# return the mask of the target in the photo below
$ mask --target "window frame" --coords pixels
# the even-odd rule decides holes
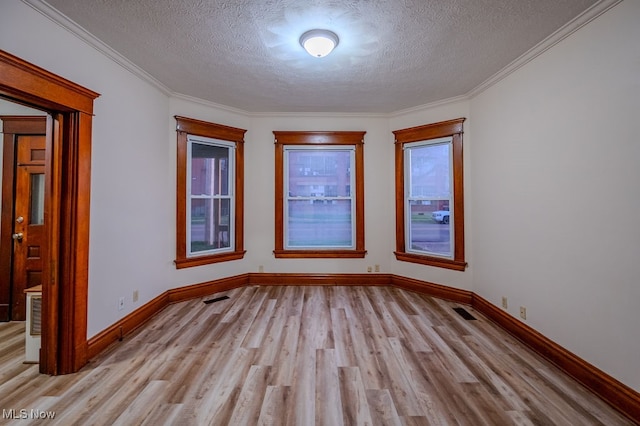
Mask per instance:
[[[460,271],[465,271],[467,264],[465,260],[464,233],[464,197],[463,174],[463,124],[465,118],[456,119],[393,131],[395,138],[396,231],[396,249],[394,253],[397,260],[450,269]],[[453,236],[453,248],[451,258],[443,256],[421,254],[407,249],[406,208],[408,196],[406,189],[405,150],[406,145],[418,142],[425,142],[447,137],[452,137],[452,146],[453,214],[450,223]]]
[[[276,258],[362,258],[366,256],[364,229],[364,136],[366,132],[362,131],[273,131],[275,139],[275,246],[273,253]],[[354,248],[345,249],[331,248],[319,248],[313,247],[301,249],[290,249],[285,246],[285,187],[284,183],[286,162],[285,161],[285,148],[295,145],[309,147],[341,148],[340,146],[353,146],[355,155],[354,161],[355,165],[355,193],[352,192],[354,200],[355,213],[352,224],[354,231]]]
[[[350,212],[351,218],[356,218],[355,204],[356,196],[354,191],[349,190],[349,196],[329,196],[325,195],[319,196],[315,194],[307,196],[291,196],[292,191],[291,180],[284,178],[283,181],[284,188],[283,192],[284,202],[283,208],[284,216],[284,223],[288,224],[290,213],[290,201],[320,201],[324,203],[328,201],[343,201],[348,200],[350,203]],[[291,153],[303,153],[334,152],[347,153],[349,158],[349,170],[355,170],[355,147],[351,145],[339,146],[332,146],[286,145],[284,148],[284,162],[283,169],[285,173],[290,170]],[[284,226],[284,250],[353,250],[356,246],[356,238],[355,221],[351,220],[349,224],[351,235],[350,245],[337,245],[331,246],[315,245],[291,245],[291,228]],[[349,188],[355,188],[355,173],[349,173]]]
[[[191,235],[192,221],[186,220],[186,257],[193,257],[220,254],[233,251],[235,244],[235,221],[231,221],[231,217],[235,217],[235,190],[234,185],[229,185],[228,194],[207,194],[193,195],[193,146],[195,144],[224,148],[228,151],[228,178],[235,180],[235,157],[236,145],[232,142],[195,135],[187,134],[187,158],[192,160],[187,162],[187,176],[192,176],[192,179],[186,179],[187,188],[186,191],[186,218],[192,217],[193,201],[198,199],[203,200],[229,200],[229,225],[230,229],[229,242],[229,247],[225,247],[214,249],[204,250],[197,252],[193,252]]]
[[[178,269],[234,260],[242,259],[246,251],[243,246],[244,240],[244,137],[246,130],[175,115],[176,122],[177,140],[176,234],[176,258],[174,262]],[[231,209],[235,213],[233,217],[234,223],[233,235],[231,239],[233,243],[232,247],[215,253],[195,254],[190,254],[187,246],[189,239],[187,235],[188,221],[188,209],[187,204],[191,199],[188,189],[188,179],[190,167],[189,160],[189,136],[213,139],[230,143],[234,145],[234,154],[233,177],[234,181],[233,190],[235,202]]]
[[[405,206],[405,224],[409,224],[412,213],[410,207],[413,201],[442,201],[446,199],[448,208],[450,213],[449,217],[455,221],[456,214],[453,193],[453,173],[449,173],[448,178],[450,190],[446,196],[442,194],[439,196],[423,196],[412,194],[412,172],[409,166],[404,168],[404,180],[409,183],[405,187],[406,193],[404,198]],[[449,171],[453,171],[453,145],[451,135],[443,138],[437,138],[421,141],[406,143],[403,146],[403,152],[405,164],[407,164],[412,149],[417,148],[439,146],[446,146],[448,153],[448,161]],[[408,245],[405,252],[422,256],[429,255],[429,252],[414,249]],[[409,225],[405,227],[405,241],[411,241],[412,227]],[[438,254],[432,252],[433,257],[453,258],[453,251],[449,249],[449,254]],[[450,226],[450,235],[455,238],[455,226]],[[454,239],[450,240],[450,248],[454,247]]]

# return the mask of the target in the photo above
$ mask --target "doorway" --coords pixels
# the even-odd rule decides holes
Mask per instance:
[[[42,287],[43,256],[47,233],[44,220],[46,137],[46,116],[15,116],[0,116],[3,128],[2,165],[2,199],[0,229],[0,273],[3,278],[0,282],[0,321],[23,321],[27,320],[25,289]]]
[[[11,101],[48,112],[45,141],[43,218],[45,223],[45,243],[41,247],[42,266],[41,277],[43,298],[42,309],[42,344],[40,354],[40,372],[54,375],[71,373],[79,370],[87,361],[87,307],[89,232],[89,207],[91,156],[91,129],[93,113],[93,102],[98,94],[8,53],[0,50],[0,96]]]

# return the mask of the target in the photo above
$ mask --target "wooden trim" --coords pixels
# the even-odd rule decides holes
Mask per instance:
[[[177,122],[176,127],[177,132],[183,132],[188,134],[201,136],[239,143],[244,143],[244,135],[247,130],[242,129],[209,122],[194,119],[180,116],[175,116],[176,122]]]
[[[246,130],[179,116],[175,116],[177,136],[177,168],[176,191],[176,258],[174,262],[178,269],[234,260],[242,259],[246,252],[244,248],[244,137]],[[187,183],[187,151],[188,135],[195,135],[233,142],[235,143],[235,206],[234,241],[235,245],[232,251],[216,254],[187,257],[186,236],[187,214],[186,204],[188,197],[186,193]]]
[[[396,228],[396,248],[395,253],[404,253],[406,244],[405,239],[405,226],[404,203],[405,186],[404,183],[404,160],[403,145],[399,143],[395,143],[394,149],[395,159],[395,212],[396,220],[395,224]]]
[[[467,264],[465,261],[460,262],[455,260],[433,256],[428,256],[410,253],[394,251],[397,260],[420,264],[445,268],[460,271],[465,271]]]
[[[394,253],[397,260],[462,271],[466,269],[467,264],[465,259],[464,208],[463,157],[463,149],[462,138],[464,117],[457,119],[393,131],[395,138],[395,195],[396,229],[396,249]],[[436,256],[424,255],[407,251],[407,242],[405,238],[405,185],[404,144],[412,142],[424,141],[447,136],[452,136],[453,190],[453,210],[455,215],[453,225],[453,240],[454,248],[453,259],[440,258]]]
[[[367,132],[361,131],[273,131],[275,142],[275,238],[273,254],[277,258],[362,258],[366,256],[365,243],[364,202],[364,136]],[[345,146],[350,145],[355,147],[355,249],[351,250],[329,249],[299,249],[293,250],[285,249],[284,234],[284,210],[285,206],[284,185],[284,149],[285,145],[322,145],[326,146],[341,145]]]
[[[64,112],[80,111],[89,114],[93,114],[93,101],[99,94],[12,55],[0,49],[0,94],[25,103],[29,105],[52,110]]]
[[[10,280],[12,265],[12,252],[13,242],[10,238],[13,228],[13,220],[14,202],[13,185],[15,173],[15,166],[14,162],[15,154],[15,150],[14,135],[7,132],[5,132],[3,139],[2,191],[0,229],[0,275],[2,279],[0,286],[5,288],[0,289],[3,293],[10,294],[11,290],[11,280]],[[11,298],[9,297],[4,301],[0,301],[0,321],[9,321],[10,305]]]
[[[364,258],[366,255],[366,250],[290,250],[281,250],[273,250],[275,258],[352,258]]]
[[[556,343],[488,301],[477,294],[473,294],[471,305],[472,306],[544,358],[555,365],[587,388],[631,419],[640,425],[640,394]]]
[[[364,184],[365,180],[364,173],[364,131],[361,137],[361,143],[356,144],[355,153],[355,159],[356,177],[355,181],[356,191],[356,221],[355,225],[356,229],[356,244],[355,251],[363,254],[358,257],[363,257],[366,255],[365,244],[365,226],[364,222],[365,218],[364,199]]]
[[[281,257],[284,251],[284,150],[282,145],[278,145],[276,138],[275,153],[275,176],[274,215],[275,221],[274,225],[275,235],[275,245],[274,254],[276,258]]]
[[[175,258],[176,265],[187,258],[187,254],[186,243],[187,239],[186,228],[186,206],[187,170],[187,133],[183,131],[178,131],[177,136],[177,164],[176,168],[177,172],[176,177],[176,260]]]
[[[168,301],[170,303],[180,302],[183,301],[206,296],[215,293],[245,286],[248,284],[248,274],[243,274],[234,276],[201,283],[172,289],[167,291]]]
[[[176,269],[179,269],[210,264],[242,259],[246,252],[246,250],[238,251],[227,252],[213,255],[208,255],[175,259],[174,262]]]
[[[58,181],[53,181],[54,191],[62,201],[62,210],[70,213],[60,218],[59,238],[68,242],[62,249],[65,253],[59,263],[61,283],[88,283],[90,195],[91,173],[91,138],[92,116],[81,112],[75,112],[68,115],[66,122],[68,139],[67,149],[61,153],[62,170],[66,171]],[[59,335],[73,336],[67,340],[61,340],[62,347],[68,346],[68,362],[62,362],[59,366],[59,375],[78,371],[87,361],[87,315],[88,285],[67,286],[61,293],[62,304],[73,309],[60,311]]]
[[[58,363],[61,356],[69,356],[65,352],[70,347],[58,341],[65,339],[60,337],[60,329],[59,325],[62,321],[62,312],[66,309],[74,309],[67,305],[61,306],[61,279],[59,266],[64,255],[61,249],[57,250],[51,249],[44,258],[48,260],[48,272],[43,271],[44,276],[43,283],[48,279],[48,285],[43,285],[43,302],[42,317],[43,321],[42,340],[40,355],[40,373],[59,374]],[[65,119],[65,115],[61,113],[53,113],[51,117],[47,119],[46,156],[45,222],[48,222],[47,235],[49,242],[60,241],[60,226],[61,216],[53,213],[62,210],[63,204],[59,196],[58,184],[61,180],[61,167],[53,167],[61,164],[62,148],[60,141],[64,141],[65,137],[62,125]]]
[[[53,118],[48,120],[45,195],[45,219],[48,223],[46,254],[43,271],[43,322],[40,372],[50,374],[63,374],[78,371],[87,360],[87,307],[89,232],[89,212],[91,127],[94,99],[100,95],[85,88],[0,50],[0,95],[32,107],[48,111]]]
[[[426,140],[449,136],[457,134],[463,133],[463,123],[466,118],[460,118],[451,120],[404,129],[391,132],[395,134],[396,143],[401,144]]]
[[[283,145],[353,145],[357,143],[362,143],[366,131],[273,131],[275,138],[275,143]]]
[[[464,206],[464,195],[463,156],[462,131],[462,120],[455,125],[459,125],[459,132],[452,135],[453,153],[453,181],[454,211],[455,219],[454,228],[454,263],[460,265],[464,265],[462,270],[466,267],[465,254],[464,217],[465,219]]]
[[[248,273],[248,284],[253,285],[288,285],[297,286],[320,285],[327,285],[331,286],[368,285],[373,286],[390,285],[392,277],[390,274],[371,273],[367,274],[350,273],[336,274],[308,273]]]
[[[5,135],[10,134],[29,135],[34,134],[42,135],[46,134],[46,115],[34,116],[18,116],[6,115],[4,116],[0,116],[0,119],[3,123],[3,132]]]
[[[450,287],[442,285],[396,275],[392,275],[392,286],[411,291],[417,292],[438,298],[453,301],[470,305],[473,299],[473,293],[469,291]]]
[[[235,208],[234,251],[237,259],[242,259],[246,251],[244,248],[244,140],[236,143],[235,180]]]

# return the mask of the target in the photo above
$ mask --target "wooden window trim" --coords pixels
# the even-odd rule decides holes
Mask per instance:
[[[176,228],[176,258],[174,262],[178,269],[234,260],[242,259],[246,251],[243,246],[244,222],[244,137],[246,130],[179,116],[175,116],[177,124],[176,128],[177,134],[177,185]],[[235,143],[236,148],[235,159],[235,230],[234,234],[235,242],[233,251],[206,255],[187,257],[187,250],[186,243],[187,239],[186,230],[187,221],[186,212],[187,195],[186,191],[187,169],[187,153],[188,135],[202,136]]]
[[[365,245],[364,226],[364,136],[366,132],[362,131],[274,131],[275,141],[275,248],[273,252],[276,258],[364,258],[366,254]],[[284,151],[286,145],[325,145],[329,146],[344,145],[350,145],[355,146],[355,210],[356,214],[355,229],[355,249],[344,250],[340,249],[318,249],[290,250],[284,248]]]
[[[399,130],[393,131],[395,138],[395,173],[396,195],[396,249],[394,253],[397,260],[450,269],[460,271],[464,271],[466,267],[464,241],[464,198],[463,175],[463,124],[465,117],[441,122]],[[404,155],[403,150],[404,144],[433,139],[442,137],[452,137],[453,151],[453,200],[455,216],[454,227],[454,248],[453,259],[406,252],[405,229],[405,184]]]

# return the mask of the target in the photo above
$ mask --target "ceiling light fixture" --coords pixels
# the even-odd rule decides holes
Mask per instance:
[[[339,41],[338,36],[332,31],[321,29],[315,29],[305,32],[300,38],[300,43],[307,52],[312,56],[319,58],[326,56],[338,45]]]

